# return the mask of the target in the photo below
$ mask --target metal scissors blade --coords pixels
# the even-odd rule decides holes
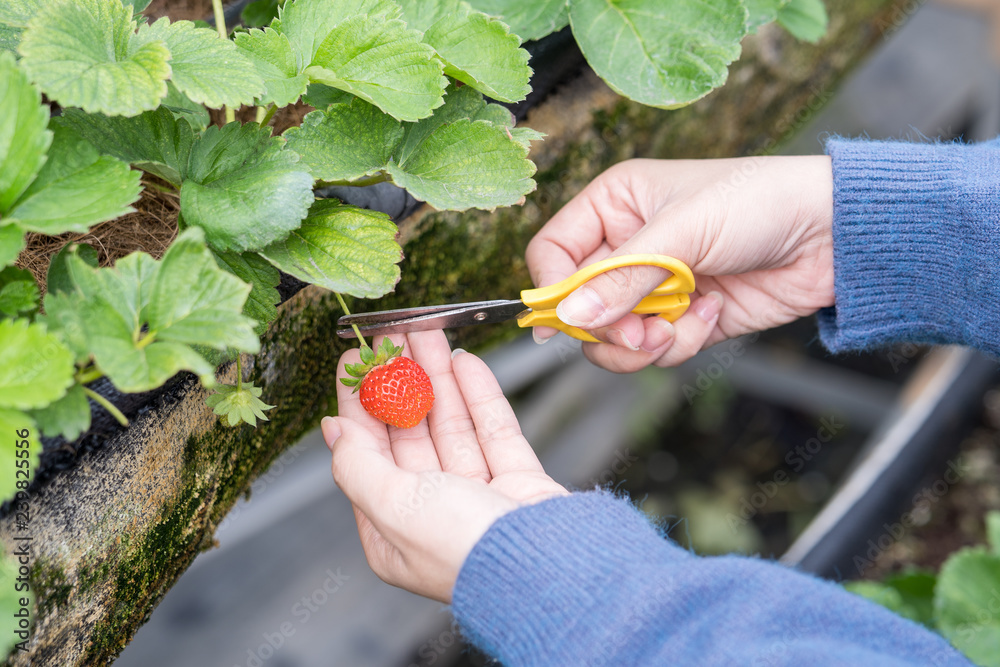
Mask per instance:
[[[556,312],[557,305],[573,291],[598,274],[621,267],[646,265],[660,267],[670,272],[671,276],[638,303],[632,312],[642,315],[655,314],[672,322],[679,318],[691,304],[689,294],[695,290],[694,276],[688,266],[675,258],[652,254],[635,254],[609,257],[585,267],[558,283],[541,288],[522,290],[520,300],[496,300],[384,311],[346,316],[338,319],[338,337],[349,338],[356,336],[351,325],[358,326],[362,334],[402,333],[507,321],[516,317],[519,328],[546,326],[555,328],[576,339],[589,342],[601,342],[589,332],[562,322]]]
[[[486,301],[392,310],[346,316],[338,318],[338,326],[347,328],[338,329],[337,335],[342,338],[352,338],[357,337],[351,325],[357,325],[362,334],[385,334],[424,331],[480,324],[498,323],[516,318],[523,313],[529,310],[521,300],[494,300]]]

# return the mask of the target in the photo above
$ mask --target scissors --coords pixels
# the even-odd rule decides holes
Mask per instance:
[[[560,302],[572,292],[597,275],[626,266],[657,266],[668,270],[673,274],[631,311],[637,314],[656,314],[672,322],[679,318],[688,308],[695,283],[691,270],[683,262],[668,256],[653,254],[633,254],[607,258],[585,267],[560,282],[546,287],[524,290],[520,294],[520,300],[496,300],[401,309],[355,314],[339,318],[337,335],[342,338],[352,338],[356,336],[353,326],[357,326],[361,333],[377,335],[423,331],[479,324],[498,323],[515,318],[519,327],[548,326],[559,330],[576,339],[587,342],[601,342],[585,330],[565,324],[557,317],[555,309]]]

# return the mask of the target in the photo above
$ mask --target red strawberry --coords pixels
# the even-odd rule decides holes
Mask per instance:
[[[344,369],[354,377],[341,379],[342,384],[355,387],[355,393],[360,389],[360,401],[368,413],[385,423],[404,428],[416,426],[426,415],[433,405],[434,397],[431,382],[425,371],[412,359],[400,356],[403,348],[394,346],[387,336],[382,342],[377,354],[367,345],[360,348],[361,364],[348,364]]]

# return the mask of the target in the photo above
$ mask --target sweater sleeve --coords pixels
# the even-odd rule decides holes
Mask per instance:
[[[926,144],[836,139],[827,142],[827,152],[832,158],[834,181],[834,254],[835,306],[819,312],[820,336],[826,346],[834,352],[870,348],[903,341],[939,344],[964,344],[1000,356],[1000,140],[979,144]]]
[[[832,584],[760,559],[734,556],[696,557],[664,537],[629,503],[604,492],[589,492],[553,499],[521,508],[500,518],[475,546],[460,571],[453,594],[453,613],[467,638],[508,667],[534,666],[745,665],[761,666],[794,665],[970,665],[938,635]]]

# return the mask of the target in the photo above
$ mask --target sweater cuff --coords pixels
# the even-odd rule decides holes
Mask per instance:
[[[581,635],[588,637],[588,645],[600,645],[602,633],[608,634],[608,642],[622,641],[614,635],[616,624],[593,624],[593,618],[628,618],[638,613],[643,619],[647,614],[634,608],[651,583],[638,565],[686,561],[695,557],[661,535],[645,517],[628,502],[598,491],[563,496],[520,508],[500,518],[477,543],[463,565],[453,592],[452,611],[462,630],[474,644],[508,664],[573,664]]]
[[[832,159],[834,179],[834,249],[835,305],[818,313],[821,340],[833,352],[871,348],[904,341],[938,344],[955,343],[973,346],[1000,355],[1000,142],[972,145],[858,141],[830,139],[826,148]]]

